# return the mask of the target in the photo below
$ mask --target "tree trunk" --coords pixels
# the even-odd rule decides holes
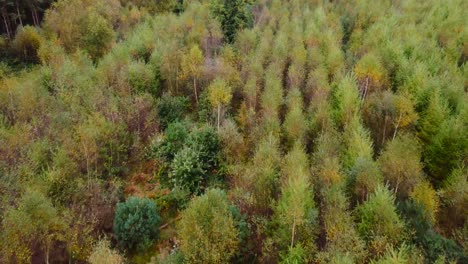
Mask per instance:
[[[401,121],[402,115],[401,113],[398,120],[398,121],[396,125],[395,130],[393,135],[393,139],[391,140],[394,140],[396,136],[399,125]]]
[[[366,82],[363,94],[362,101],[364,101],[366,96],[369,84],[369,77],[366,77]]]
[[[86,161],[86,166],[88,182],[87,181],[88,189],[89,191],[90,187],[90,173],[89,156],[88,151],[86,146],[83,141],[82,144],[82,146],[85,153]]]
[[[35,7],[34,5],[32,8],[33,20],[33,22],[35,26],[39,26],[39,20],[36,8]]]
[[[178,87],[178,83],[179,69],[180,68],[176,67],[176,75],[174,79],[175,83],[175,93],[177,96],[179,91]],[[172,79],[171,81],[171,87],[172,85]]]
[[[50,249],[50,245],[51,241],[50,243],[49,238],[46,239],[46,240],[45,261],[46,264],[49,264],[49,257]]]
[[[217,111],[218,111],[217,118],[217,129],[219,132],[220,124],[221,108],[221,104],[218,104]]]
[[[294,218],[292,229],[291,245],[290,247],[292,248],[294,244],[295,231],[296,221]]]
[[[384,145],[385,141],[386,134],[386,130],[387,120],[388,116],[385,114],[383,133],[382,140],[382,146]]]
[[[197,109],[198,107],[198,100],[197,89],[196,82],[196,78],[193,78],[194,93],[196,102]]]
[[[2,10],[2,15],[5,27],[5,28],[7,35],[8,39],[11,39],[11,33],[10,26],[7,19],[7,15],[5,11],[6,10]]]
[[[20,24],[23,28],[23,24],[21,16],[19,9],[18,3],[16,0],[16,9],[19,21],[20,21]]]

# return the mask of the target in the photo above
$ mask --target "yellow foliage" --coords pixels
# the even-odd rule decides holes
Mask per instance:
[[[231,102],[232,96],[231,87],[224,80],[220,79],[216,79],[208,88],[209,94],[209,100],[212,105],[212,106],[217,107],[221,105],[224,105],[229,104],[230,100]]]
[[[380,61],[378,57],[372,53],[368,53],[362,57],[357,63],[354,68],[354,72],[361,81],[365,80],[368,78],[374,86],[379,86],[383,85],[384,80],[385,76],[385,70]]]
[[[42,39],[38,32],[35,28],[30,26],[23,27],[25,28],[20,28],[18,32],[13,41],[12,45],[18,56],[26,60],[33,61],[38,60],[38,51],[42,43]]]
[[[414,111],[413,102],[408,96],[404,95],[398,95],[394,100],[394,104],[397,114],[396,112],[397,117],[396,118],[395,125],[398,127],[405,127],[416,121],[418,117],[417,113]]]
[[[204,61],[203,53],[202,52],[198,45],[193,45],[189,52],[182,57],[181,66],[181,72],[179,76],[180,79],[185,80],[192,78],[196,79],[201,75],[202,67],[201,67]]]
[[[125,263],[125,259],[116,251],[110,248],[110,243],[108,240],[104,239],[105,240],[101,240],[96,244],[95,248],[90,256],[88,260],[89,263],[94,264],[121,264]]]
[[[434,223],[436,220],[436,216],[439,206],[439,199],[436,192],[433,188],[430,183],[426,181],[422,181],[416,185],[410,195],[411,199],[416,202],[424,206],[425,213],[427,218]]]

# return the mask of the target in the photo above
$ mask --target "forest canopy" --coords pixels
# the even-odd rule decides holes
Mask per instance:
[[[425,1],[355,0],[343,1],[297,0],[0,0],[0,263],[89,263],[93,264],[156,263],[324,263],[423,264],[468,263],[468,21],[465,16],[468,0]]]

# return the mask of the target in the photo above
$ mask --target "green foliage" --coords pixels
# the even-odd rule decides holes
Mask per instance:
[[[186,210],[182,212],[182,217],[178,227],[180,239],[180,248],[184,256],[185,260],[191,263],[227,263],[237,253],[239,242],[239,230],[236,229],[234,218],[230,210],[230,205],[225,193],[218,189],[213,189],[208,191],[203,195],[192,200]]]
[[[85,17],[82,27],[83,32],[86,32],[81,39],[83,45],[83,49],[88,52],[88,53],[93,60],[99,58],[105,54],[110,48],[115,36],[112,26],[104,17],[95,13],[92,13]]]
[[[421,245],[424,250],[426,257],[427,263],[434,263],[441,255],[445,255],[449,260],[454,260],[459,261],[462,263],[467,262],[468,258],[465,252],[452,240],[445,238],[432,230],[429,230],[425,235],[419,238]]]
[[[220,158],[219,154],[220,150],[220,144],[219,140],[218,135],[214,129],[210,126],[204,126],[193,131],[190,135],[188,139],[188,146],[198,151],[200,156],[200,161],[204,169],[209,173],[215,173],[215,172],[220,164]]]
[[[423,204],[417,202],[409,201],[400,205],[400,208],[407,223],[408,227],[414,231],[413,242],[421,248],[425,257],[425,263],[434,263],[440,256],[444,255],[450,260],[458,260],[463,262],[467,258],[463,251],[463,249],[452,240],[445,238],[434,230],[433,227],[434,223],[427,216],[427,212]]]
[[[174,10],[179,3],[184,1],[176,0],[160,0],[156,2],[155,1],[147,0],[122,0],[123,5],[124,4],[132,4],[142,9],[148,10],[151,13],[156,13],[169,12]]]
[[[91,57],[95,60],[100,57],[110,49],[111,45],[115,38],[115,34],[113,27],[117,19],[120,3],[114,0],[108,0],[96,1],[82,0],[64,1],[62,0],[55,3],[52,8],[47,11],[44,24],[48,34],[55,34],[67,51],[72,52],[79,48],[86,50]]]
[[[299,264],[306,263],[305,258],[306,260],[306,253],[300,244],[299,244],[287,250],[287,254],[282,255],[281,259],[282,259],[280,263],[289,264]]]
[[[236,37],[238,31],[251,25],[252,17],[251,11],[250,0],[211,0],[210,7],[211,11],[217,18],[220,22],[226,41],[230,43],[233,43]]]
[[[158,210],[155,204],[152,200],[134,197],[130,197],[125,202],[117,204],[114,220],[114,224],[113,231],[120,246],[128,250],[142,249],[150,246],[154,239],[158,237],[159,232],[158,228],[161,221]]]
[[[430,142],[427,146],[423,153],[423,159],[434,183],[439,186],[441,182],[443,182],[451,172],[455,168],[459,165],[466,156],[468,148],[468,139],[466,136],[467,126],[466,117],[459,115],[461,116],[453,117],[444,121],[436,134],[432,137]]]
[[[407,197],[416,184],[421,180],[422,170],[420,147],[416,139],[410,135],[402,135],[387,143],[385,150],[382,153],[378,160],[385,180],[389,182],[392,188],[394,188],[399,196]]]
[[[177,96],[171,96],[165,93],[160,99],[157,104],[158,110],[158,114],[161,124],[163,128],[167,128],[170,124],[177,121],[181,121],[186,113],[189,107],[189,101],[187,97]]]
[[[184,122],[173,122],[168,125],[164,132],[164,136],[160,142],[154,142],[148,149],[147,154],[148,158],[157,158],[162,159],[169,162],[173,159],[176,154],[184,145],[187,140],[189,133],[189,125]]]
[[[252,183],[252,194],[255,206],[260,211],[264,212],[269,210],[273,196],[277,193],[278,187],[279,169],[280,155],[278,147],[278,140],[272,136],[271,136],[260,141],[256,149],[253,159],[252,168],[252,172],[248,175]]]
[[[289,256],[284,258],[294,258],[295,252],[299,251],[303,251],[301,259],[307,262],[311,259],[305,256],[312,256],[315,250],[314,239],[316,230],[317,218],[318,213],[315,207],[312,190],[309,180],[310,176],[308,172],[308,163],[306,154],[299,144],[296,144],[292,151],[285,157],[283,168],[283,182],[281,190],[281,195],[274,210],[274,216],[272,220],[276,227],[273,236],[276,245],[281,254],[285,254]],[[300,248],[295,248],[298,244]]]
[[[359,94],[359,90],[357,86],[357,81],[353,75],[348,75],[341,80],[335,88],[333,96],[334,96],[335,114],[336,123],[342,126],[346,126],[355,116],[359,109],[360,105]]]
[[[170,178],[173,185],[178,187],[185,188],[190,191],[197,193],[201,191],[203,186],[206,185],[206,176],[208,172],[204,170],[203,165],[201,161],[200,153],[195,149],[189,147],[185,147],[178,152],[174,157],[171,167]]]
[[[372,160],[367,159],[363,158],[358,158],[349,173],[350,175],[349,183],[351,186],[351,191],[359,201],[364,201],[366,197],[375,191],[379,185],[383,183],[383,177],[377,163]]]
[[[343,139],[346,147],[343,152],[343,166],[348,169],[353,167],[358,159],[373,160],[373,144],[368,132],[366,128],[362,124],[358,116],[354,116],[349,122],[349,123],[345,128],[343,135]]]
[[[404,235],[404,225],[397,212],[394,204],[395,198],[391,192],[386,187],[379,186],[372,195],[371,194],[367,200],[356,208],[356,216],[358,220],[358,224],[357,227],[359,232],[371,246],[375,246],[376,252],[381,252],[388,245],[395,245],[400,242]]]
[[[34,250],[30,245],[36,240],[40,247],[44,249],[46,259],[48,259],[52,244],[55,239],[60,239],[65,224],[60,220],[57,210],[44,195],[36,191],[30,191],[22,196],[16,209],[12,208],[5,212],[2,223],[2,240],[1,247],[3,256],[8,262],[13,261],[23,263],[30,262]]]
[[[410,254],[412,253],[409,248],[409,247],[403,244],[400,248],[396,249],[392,248],[385,253],[379,260],[375,261],[371,261],[372,264],[399,264],[422,263],[420,262],[415,262],[411,260],[411,256]]]
[[[221,148],[219,139],[217,134],[213,128],[209,126],[204,126],[200,128],[190,128],[189,124],[184,122],[172,122],[166,129],[162,139],[157,139],[146,151],[147,158],[152,159],[157,159],[164,163],[162,164],[170,170],[164,175],[167,176],[168,184],[172,187],[176,187],[185,189],[193,193],[198,193],[204,190],[209,183],[219,181],[222,174],[221,167]]]
[[[283,125],[285,133],[290,145],[291,144],[296,141],[305,142],[305,138],[307,131],[307,122],[304,122],[305,118],[303,111],[303,105],[301,93],[298,89],[294,89],[289,92],[287,102],[288,100],[288,112],[285,117]]]
[[[129,83],[131,86],[137,93],[146,92],[150,94],[155,98],[157,97],[160,87],[160,82],[159,69],[155,69],[155,68],[140,61],[138,62],[134,62],[128,66],[128,75]]]

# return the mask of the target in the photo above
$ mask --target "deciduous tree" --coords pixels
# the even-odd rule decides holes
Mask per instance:
[[[208,88],[210,104],[217,109],[217,128],[219,131],[220,125],[221,113],[223,104],[224,105],[228,105],[230,102],[232,97],[232,93],[231,88],[227,83],[227,82],[221,79],[217,79],[212,82]]]
[[[181,71],[178,77],[183,80],[191,79],[193,82],[193,87],[194,95],[197,106],[198,106],[198,92],[197,83],[202,74],[203,70],[204,56],[198,45],[193,45],[187,53],[183,55],[181,62]]]
[[[191,263],[228,263],[237,251],[239,244],[239,230],[236,229],[233,216],[229,208],[230,204],[225,193],[218,189],[212,189],[203,195],[198,197],[191,201],[186,210],[182,212],[180,221],[178,225],[178,230],[180,241],[180,248],[184,256],[185,260]]]

